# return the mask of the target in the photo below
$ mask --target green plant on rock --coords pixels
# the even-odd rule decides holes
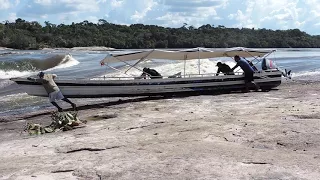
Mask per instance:
[[[75,111],[73,112],[53,112],[51,115],[51,117],[52,121],[50,125],[46,126],[42,126],[41,124],[27,123],[25,129],[29,134],[30,135],[38,135],[48,133],[56,132],[61,130],[65,131],[74,129],[75,126],[78,126],[84,123],[78,118],[77,113],[79,113]]]

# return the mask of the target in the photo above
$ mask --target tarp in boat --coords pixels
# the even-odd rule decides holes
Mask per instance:
[[[170,51],[166,50],[152,49],[153,50],[138,51],[129,53],[119,54],[112,54],[101,61],[101,65],[107,63],[124,61],[135,60],[140,60],[136,64],[147,59],[158,59],[177,60],[181,60],[204,59],[208,58],[227,57],[233,57],[238,54],[241,57],[263,57],[275,51],[274,49],[268,50],[250,49],[248,48],[238,47],[236,48],[229,48],[225,49],[213,50],[206,48],[198,48],[179,50],[175,51],[171,50]]]
[[[261,67],[263,70],[274,69],[278,69],[278,66],[275,64],[276,63],[271,60],[266,58],[263,58],[262,62],[261,63]]]

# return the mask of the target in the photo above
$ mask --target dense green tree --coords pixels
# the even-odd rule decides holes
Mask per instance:
[[[312,36],[298,29],[280,30],[246,28],[228,28],[222,25],[213,26],[209,24],[203,25],[198,28],[183,22],[181,28],[167,28],[155,25],[134,24],[127,26],[110,23],[103,19],[99,19],[97,24],[85,20],[81,22],[68,25],[62,24],[55,25],[46,20],[43,26],[35,21],[27,21],[19,18],[14,22],[6,21],[0,24],[0,46],[21,49],[36,49],[46,47],[67,47],[69,48],[79,46],[104,46],[124,49],[129,48],[133,49],[140,48],[183,48],[204,47],[221,48],[243,46],[243,47],[262,48],[316,48],[320,47],[320,36]]]

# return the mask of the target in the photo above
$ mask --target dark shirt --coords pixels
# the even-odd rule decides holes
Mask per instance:
[[[151,79],[160,78],[162,78],[161,74],[156,71],[157,70],[152,69],[148,69],[144,71],[142,75],[143,76],[149,75]]]
[[[254,71],[258,71],[258,70],[252,62],[253,61],[248,61],[247,59],[247,61],[251,66],[254,70]]]
[[[242,59],[240,59],[237,63],[232,69],[233,70],[238,67],[240,66],[241,68],[244,72],[245,73],[254,73],[254,69],[252,67],[246,60]]]
[[[224,64],[222,64],[218,66],[218,70],[216,75],[218,76],[220,72],[224,73],[226,75],[234,75],[234,73],[232,69],[226,64],[222,63]]]

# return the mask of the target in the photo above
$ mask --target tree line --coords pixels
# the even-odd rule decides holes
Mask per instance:
[[[78,23],[73,23],[69,25],[61,24],[57,25],[45,20],[43,27],[38,21],[27,21],[19,18],[12,22],[6,21],[0,24],[0,46],[5,47],[19,49],[39,49],[47,47],[50,48],[66,48],[96,46],[102,46],[123,49],[158,48],[192,48],[196,47],[219,48],[237,47],[260,48],[320,48],[320,36],[316,36],[310,35],[298,29],[281,30],[240,28],[230,28],[220,25],[216,26],[208,24],[195,28],[184,23],[182,27],[176,28],[163,27],[155,25],[133,24],[128,26],[110,23],[103,19],[101,19],[96,23],[85,21]]]

